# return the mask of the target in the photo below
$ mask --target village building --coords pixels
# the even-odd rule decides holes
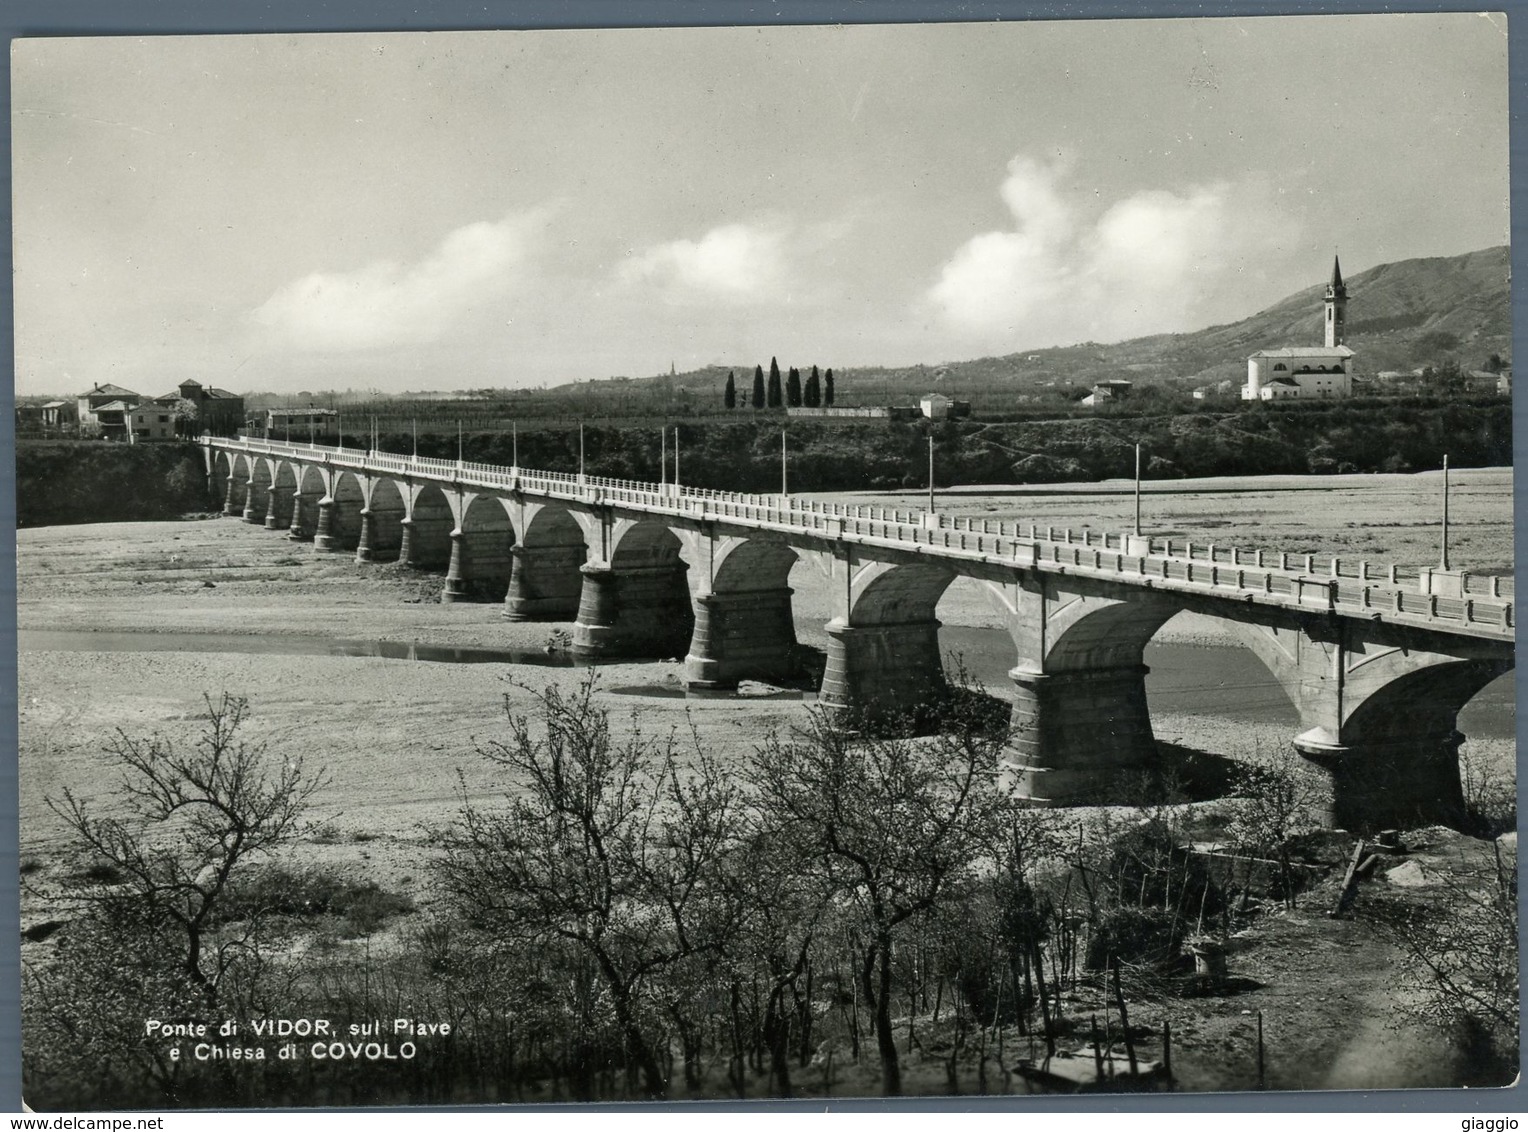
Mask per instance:
[[[306,442],[338,438],[339,432],[338,414],[335,409],[308,407],[269,408],[262,413],[251,414],[246,423],[246,432],[250,435],[263,436],[268,439]]]
[[[1133,382],[1126,380],[1108,380],[1094,384],[1090,393],[1081,400],[1080,404],[1087,407],[1096,407],[1122,400],[1130,394],[1133,388]]]
[[[112,384],[95,384],[92,389],[76,398],[78,428],[84,434],[95,435],[110,439],[125,439],[126,431],[124,413],[142,400],[142,396],[131,390]]]
[[[1339,261],[1334,257],[1333,272],[1324,297],[1325,343],[1320,346],[1284,347],[1260,350],[1248,357],[1248,378],[1241,390],[1242,400],[1320,399],[1350,397],[1353,391],[1350,369],[1354,352],[1344,344],[1347,292],[1341,276]]]
[[[124,414],[126,437],[129,443],[172,440],[176,438],[176,419],[173,405],[164,404],[164,397],[129,408]]]

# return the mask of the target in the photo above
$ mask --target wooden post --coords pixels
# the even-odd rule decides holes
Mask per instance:
[[[1359,864],[1362,858],[1365,845],[1364,839],[1360,838],[1356,843],[1340,889],[1337,901],[1330,913],[1333,918],[1340,917],[1350,905],[1355,894]]]
[[[1104,1080],[1103,1057],[1100,1042],[1101,1041],[1098,1029],[1096,1015],[1090,1015],[1090,1027],[1094,1054],[1096,1078],[1100,1083]]]
[[[1266,1090],[1263,1025],[1263,1016],[1260,1009],[1257,1013],[1257,1089]]]
[[[1163,1019],[1163,1054],[1162,1065],[1167,1084],[1168,1090],[1171,1091],[1173,1087],[1173,1082],[1171,1062],[1171,1034],[1170,1021]]]
[[[1138,1063],[1133,1039],[1130,1032],[1126,1003],[1122,993],[1119,958],[1115,955],[1112,968],[1113,984],[1130,1071],[1132,1078],[1138,1076]]]

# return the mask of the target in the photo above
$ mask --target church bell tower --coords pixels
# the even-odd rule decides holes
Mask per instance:
[[[1331,278],[1325,293],[1325,334],[1324,345],[1329,348],[1344,345],[1347,292],[1342,277],[1338,257],[1334,256],[1334,264]]]

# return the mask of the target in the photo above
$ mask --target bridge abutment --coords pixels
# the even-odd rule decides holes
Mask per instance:
[[[691,609],[684,562],[666,562],[614,569],[604,564],[588,563],[581,567],[583,582],[574,630],[573,651],[576,656],[592,659],[669,657],[683,655],[691,635]]]
[[[775,589],[701,594],[694,597],[694,627],[685,661],[686,684],[693,690],[722,690],[735,688],[741,679],[777,681],[789,678],[793,672],[797,644],[792,615],[792,591],[788,586]]]
[[[578,614],[583,586],[583,576],[579,571],[586,558],[585,546],[580,543],[568,545],[530,546],[516,545],[510,548],[510,578],[504,604],[504,615],[508,620],[519,622],[573,620]]]

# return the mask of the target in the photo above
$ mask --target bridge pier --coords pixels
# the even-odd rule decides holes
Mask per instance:
[[[1009,672],[1017,691],[1013,713],[1011,746],[1020,771],[1016,786],[1020,795],[1037,803],[1083,804],[1119,801],[1154,763],[1157,755],[1144,682],[1148,669],[1143,663],[1124,666],[1041,673],[1021,666]]]
[[[267,498],[269,491],[266,485],[258,484],[252,476],[246,485],[245,504],[242,513],[242,521],[252,525],[264,525],[267,512]]]
[[[328,495],[317,501],[317,516],[313,539],[315,552],[335,553],[343,550],[335,528],[335,501]]]
[[[783,587],[775,589],[701,594],[694,598],[695,623],[685,661],[685,675],[688,686],[695,690],[722,690],[735,688],[741,679],[780,681],[792,676],[797,645],[792,614],[792,588]]]
[[[283,530],[290,525],[292,513],[293,488],[289,486],[274,486],[268,490],[268,505],[265,517],[264,525],[267,530]]]
[[[588,563],[580,568],[583,580],[574,630],[573,651],[576,656],[591,659],[644,658],[681,656],[691,635],[691,615],[685,563],[673,561],[614,569],[604,563]]]
[[[909,622],[851,625],[836,617],[827,624],[828,646],[819,702],[829,708],[844,710],[875,723],[914,718],[923,710],[934,705],[949,692],[939,651],[938,630],[941,622],[932,619]]]
[[[312,496],[301,491],[295,491],[292,500],[291,522],[288,531],[288,538],[295,541],[308,541],[313,539],[315,518],[313,512],[314,504]]]
[[[449,532],[450,546],[450,558],[440,600],[442,604],[449,604],[470,599],[464,570],[465,544],[465,535],[461,529],[455,528]]]
[[[578,614],[583,584],[580,568],[586,557],[585,546],[580,542],[568,545],[529,546],[517,544],[510,548],[511,566],[509,584],[504,603],[504,618],[516,622],[573,620]]]
[[[360,510],[360,525],[355,556],[356,562],[369,562],[373,560],[373,548],[372,544],[374,529],[374,516],[371,508],[367,507]]]
[[[235,472],[230,472],[226,484],[223,507],[223,515],[232,517],[240,515],[243,509],[242,504],[242,494],[239,490],[242,485]]]
[[[1294,738],[1295,749],[1322,774],[1331,793],[1324,815],[1327,825],[1363,834],[1386,828],[1413,828],[1436,823],[1460,828],[1467,816],[1460,777],[1458,753],[1465,736],[1451,728],[1447,734],[1428,734],[1348,745],[1333,742],[1323,729],[1314,729]]]

